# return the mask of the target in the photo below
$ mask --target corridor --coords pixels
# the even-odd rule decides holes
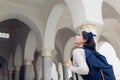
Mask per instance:
[[[97,35],[95,38],[96,46],[97,50],[107,57],[108,62],[113,65],[116,79],[120,80],[120,35],[119,37],[120,31],[120,0],[33,0],[0,0],[0,80],[49,80],[53,79],[54,80],[69,80],[70,77],[72,77],[76,80],[74,75],[70,70],[69,71],[65,65],[66,61],[70,58],[72,54],[72,50],[73,50],[75,46],[73,43],[73,37],[79,33],[77,32],[84,30],[90,32],[92,32]]]

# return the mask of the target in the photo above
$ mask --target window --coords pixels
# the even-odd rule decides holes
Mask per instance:
[[[0,32],[0,38],[10,38],[10,34],[8,33],[4,33]]]

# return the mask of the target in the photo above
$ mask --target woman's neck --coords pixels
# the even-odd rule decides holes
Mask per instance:
[[[83,44],[77,44],[77,47],[83,47]]]

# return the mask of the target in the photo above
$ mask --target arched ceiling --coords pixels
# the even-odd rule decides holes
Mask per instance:
[[[16,6],[17,4],[17,7],[23,7],[21,8],[31,9],[36,11],[40,14],[38,15],[42,21],[41,25],[43,26],[41,26],[43,30],[44,29],[45,29],[46,24],[48,20],[50,14],[55,5],[63,3],[64,3],[65,5],[64,0],[2,0],[2,2],[6,2],[4,3],[14,5]]]
[[[105,2],[103,2],[102,9],[103,18],[105,19],[106,18],[112,18],[118,20],[120,20],[120,14],[118,13],[117,12],[112,6]]]
[[[63,50],[63,51],[60,52],[64,52],[64,51],[64,48],[66,44],[70,37],[72,37],[76,35],[76,33],[67,28],[62,28],[64,29],[58,30],[58,32],[56,36],[55,43],[59,46],[57,47],[62,48],[59,50]]]
[[[10,34],[10,38],[6,39],[4,38],[0,38],[0,45],[1,43],[0,48],[0,56],[2,56],[7,60],[10,53],[13,53],[14,54],[16,47],[17,44],[20,43],[22,47],[22,51],[24,48],[24,44],[26,40],[26,37],[30,29],[25,23],[17,19],[10,19],[0,22],[0,32],[9,33]]]
[[[57,3],[57,2],[60,2],[64,0],[3,0],[3,1],[7,1],[11,3],[18,4],[19,5],[27,6],[28,7],[39,9],[41,10],[41,9],[44,10],[45,8],[48,8],[48,7],[50,4]],[[44,8],[44,9],[43,8]]]
[[[111,43],[111,44],[114,48],[116,52],[118,57],[120,57],[120,53],[119,55],[120,49],[119,50],[120,46],[119,48],[120,45],[120,40],[119,42],[120,38],[119,36],[120,32],[119,34],[120,29],[119,25],[120,27],[120,25],[118,21],[114,19],[110,19],[112,20],[109,19],[107,20],[105,20],[104,23],[105,23],[103,29],[99,32],[100,36],[99,35],[98,43],[102,41],[104,42],[105,41]]]
[[[59,23],[57,25],[57,29],[59,29],[65,27],[73,27],[73,24],[72,17],[68,8],[66,8],[62,14],[59,20]]]
[[[44,16],[43,17],[43,21],[45,26],[47,19],[48,21],[48,17],[51,11],[56,4],[60,3],[64,3],[65,4],[64,0],[33,0],[35,1],[31,0],[2,0],[4,3],[4,1],[9,3],[19,5],[23,7],[32,8],[36,9],[36,10],[40,11],[40,15]],[[113,18],[119,20],[120,20],[120,16],[114,8],[110,5],[104,1],[103,4],[102,8],[103,18]],[[70,14],[69,10],[65,10],[65,11],[61,17],[59,21],[59,24],[56,26],[60,26],[57,28],[62,27],[64,26],[62,25],[69,26],[73,25],[72,20],[72,18]]]
[[[41,10],[44,10],[51,7],[49,6],[51,5],[59,3],[63,3],[65,1],[63,0],[33,0],[35,1],[31,0],[1,0],[4,1],[8,1],[6,2],[11,3],[24,6],[34,8]],[[119,14],[114,13],[114,11],[117,12],[115,10],[113,11],[111,13],[111,8],[113,10],[113,8],[109,5],[107,3],[103,2],[103,10],[104,14],[103,12],[104,15],[105,13],[110,11],[109,16],[111,14],[117,15]],[[106,15],[106,16],[107,16],[108,15]]]

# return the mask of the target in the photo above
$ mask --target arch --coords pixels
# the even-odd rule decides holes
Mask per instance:
[[[106,56],[106,58],[109,58],[109,61],[112,61],[112,59],[110,58],[112,56],[112,58],[117,58],[117,56],[116,56],[116,52],[114,51],[114,49],[112,46],[109,42],[102,42],[102,45],[100,47],[99,50],[102,55]],[[108,53],[109,51],[107,51],[107,53],[104,54],[104,52],[102,51],[104,49],[104,50],[106,50],[108,47],[112,49],[110,51],[112,51],[111,53]],[[104,47],[104,46],[107,46],[107,47]],[[102,47],[104,47],[103,49]],[[110,55],[107,55],[110,54]],[[111,53],[113,53],[111,54]],[[114,54],[112,55],[112,54]],[[105,44],[105,45],[104,44]],[[105,51],[106,52],[106,51]],[[102,52],[103,52],[103,53]],[[108,57],[109,56],[109,57]]]
[[[37,41],[36,37],[32,31],[30,31],[27,38],[25,46],[24,56],[24,60],[30,61],[34,60],[34,54],[37,48]]]
[[[113,68],[115,75],[116,79],[118,80],[120,79],[117,79],[117,75],[119,75],[120,74],[120,70],[119,65],[120,67],[120,61],[118,57],[117,58],[116,53],[114,49],[110,43],[108,42],[103,42],[103,43],[99,49],[99,52],[106,57],[106,58],[109,64],[110,63],[112,66],[113,64]],[[108,48],[108,49],[107,50],[107,48]]]
[[[103,24],[102,15],[101,11],[102,3],[103,0],[91,0],[93,1],[85,0],[73,0],[75,1],[71,0],[65,0],[66,3],[71,13],[73,20],[73,25],[74,23],[73,27],[76,28],[77,28],[84,24],[92,24],[90,23],[97,24]],[[95,11],[97,12],[94,12]]]
[[[22,64],[22,50],[20,44],[18,44],[16,48],[14,59],[14,66],[16,66],[20,67]]]
[[[76,35],[77,31],[76,33],[74,29],[73,30],[70,28],[60,28],[60,30],[58,30],[58,31],[55,38],[55,42],[56,50],[60,51],[58,52],[60,53],[56,55],[60,55],[59,56],[62,62],[64,59],[65,58],[67,57],[64,57],[66,53],[64,52],[66,43],[67,43],[70,38]],[[71,42],[73,42],[72,40]],[[71,44],[71,43],[70,42],[70,44]],[[64,55],[64,53],[65,53],[65,54]],[[68,52],[68,54],[69,54],[69,53]]]
[[[24,23],[29,27],[30,27],[30,28],[34,33],[35,34],[37,39],[37,43],[39,44],[37,48],[39,51],[42,46],[42,34],[41,36],[42,32],[41,34],[41,29],[39,29],[39,25],[36,24],[34,20],[27,16],[21,13],[17,13],[13,12],[14,13],[8,12],[6,14],[2,15],[0,15],[0,22],[11,19],[17,19]]]
[[[56,28],[56,27],[59,19],[61,15],[65,8],[65,5],[61,4],[57,4],[53,9],[50,14],[46,25],[45,34],[45,42],[44,47],[48,49],[53,49],[56,47],[54,46],[55,42],[54,44],[55,40]],[[51,41],[50,43],[48,42]]]
[[[107,19],[112,18],[118,20],[120,19],[120,14],[116,11],[114,7],[107,3],[108,2],[103,1],[102,10],[103,19]],[[109,13],[109,14],[108,15],[108,13]]]
[[[103,28],[102,26],[102,28],[98,34],[98,43],[101,41],[106,41],[110,43],[114,48],[118,57],[120,58],[120,54],[119,53],[120,51],[119,46],[120,48],[120,43],[119,38],[120,40],[119,36],[119,32],[120,28],[119,29],[120,24],[117,20],[111,19],[107,19],[103,22],[105,23],[104,26]],[[111,36],[112,34],[112,38]],[[114,26],[115,26],[115,27],[114,28]]]
[[[104,36],[110,44],[114,47],[115,50],[118,57],[120,58],[120,53],[119,55],[120,50],[119,49],[120,45],[118,40],[119,39],[115,37],[111,37],[111,35],[101,35],[100,37],[101,39],[101,36]],[[103,39],[102,39],[102,40],[107,41]]]
[[[98,45],[97,43],[98,49],[99,49],[101,45],[105,42],[109,42],[104,36],[100,36],[99,38]]]
[[[53,50],[54,51],[54,54],[52,56],[53,58],[52,59],[54,59],[54,58],[56,59],[57,58],[57,59],[60,59],[61,62],[63,60],[63,54],[62,54],[63,53],[62,51],[63,51],[61,48],[57,43],[55,43],[55,50]],[[55,57],[57,57],[55,58]],[[58,58],[59,57],[59,58]]]
[[[112,6],[120,15],[120,8],[119,10],[120,1],[118,0],[102,0]]]
[[[64,61],[66,61],[71,58],[71,52],[75,45],[74,45],[73,41],[73,37],[71,37],[67,42],[65,46],[64,53]]]

